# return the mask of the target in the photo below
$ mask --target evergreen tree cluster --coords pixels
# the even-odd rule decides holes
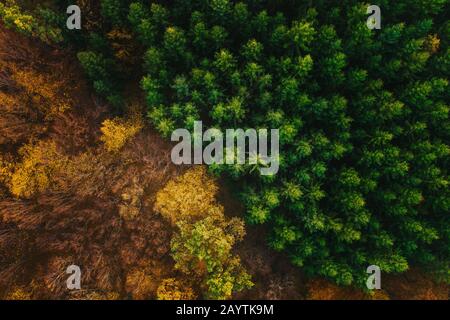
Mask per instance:
[[[247,211],[247,220],[255,224],[268,223],[272,230],[269,242],[274,249],[287,252],[294,263],[310,274],[328,277],[342,285],[366,283],[368,265],[378,265],[384,273],[403,272],[413,263],[441,270],[440,275],[448,278],[450,250],[450,199],[448,170],[450,163],[450,135],[448,78],[450,57],[448,45],[450,26],[446,12],[446,1],[378,1],[382,11],[382,30],[369,30],[367,26],[367,5],[359,1],[315,1],[311,6],[304,1],[246,1],[211,0],[207,1],[174,1],[169,4],[131,2],[127,16],[133,31],[145,47],[144,66],[147,73],[141,83],[146,93],[150,120],[165,137],[178,127],[192,128],[193,122],[200,118],[216,128],[280,128],[280,170],[276,176],[261,176],[248,165],[212,166],[212,170],[237,180]]]

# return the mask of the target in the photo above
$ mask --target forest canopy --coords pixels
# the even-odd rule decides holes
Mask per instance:
[[[381,30],[367,28],[367,3],[359,1],[195,0],[152,1],[120,0],[82,1],[83,28],[79,33],[63,28],[66,1],[53,1],[54,9],[38,10],[40,18],[33,18],[11,9],[11,0],[0,6],[0,16],[11,26],[31,35],[54,34],[54,28],[60,28],[64,43],[78,49],[78,58],[94,88],[121,112],[126,77],[134,78],[138,73],[140,85],[146,96],[148,121],[166,138],[177,128],[191,129],[195,120],[202,120],[214,128],[280,128],[280,170],[275,176],[262,176],[249,165],[210,165],[210,171],[231,181],[246,208],[246,220],[252,224],[266,224],[271,230],[268,242],[273,249],[283,252],[309,275],[319,275],[334,280],[338,285],[365,284],[368,265],[377,265],[386,273],[404,272],[414,265],[429,269],[442,279],[449,281],[450,249],[450,192],[448,171],[450,167],[449,73],[450,65],[448,0],[421,0],[377,1],[383,13]],[[191,234],[193,226],[181,226],[181,237]]]

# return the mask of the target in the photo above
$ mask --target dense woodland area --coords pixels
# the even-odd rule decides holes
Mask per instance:
[[[450,127],[449,112],[450,30],[448,0],[381,0],[377,3],[382,9],[382,29],[367,29],[367,4],[360,1],[202,0],[145,1],[141,0],[80,0],[82,30],[66,29],[68,1],[0,0],[0,299],[447,299],[450,276]],[[170,135],[175,128],[192,129],[196,119],[216,128],[280,128],[280,171],[274,176],[261,176],[254,165],[175,166],[171,161]],[[66,289],[66,268],[74,263],[82,268],[82,290]],[[368,265],[378,265],[382,271],[382,290],[369,291],[365,288]]]

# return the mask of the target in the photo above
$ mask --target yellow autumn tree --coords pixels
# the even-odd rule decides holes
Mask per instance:
[[[155,290],[157,285],[155,280],[151,274],[145,272],[144,270],[135,269],[127,274],[125,286],[127,291],[131,293],[133,300],[141,300],[150,299]]]
[[[125,291],[135,300],[155,299],[156,293],[161,280],[167,277],[167,270],[165,266],[161,261],[155,260],[150,260],[136,268],[129,270],[126,275],[125,287]]]
[[[142,120],[138,117],[132,117],[126,120],[121,118],[108,119],[103,122],[101,129],[102,134],[101,141],[103,141],[108,152],[116,152],[120,150],[125,144],[129,140],[133,137],[143,128],[143,124]]]
[[[440,40],[437,34],[431,34],[429,35],[428,35],[425,42],[425,46],[428,51],[433,54],[437,52],[439,50],[440,44]]]
[[[10,185],[12,174],[14,170],[14,164],[10,161],[9,161],[1,155],[0,156],[0,185],[6,187]],[[0,196],[1,194],[2,190],[0,188]]]
[[[192,288],[190,287],[184,282],[174,278],[163,279],[157,290],[157,300],[193,300],[197,298]]]
[[[29,198],[38,192],[42,192],[48,188],[52,182],[52,178],[56,172],[61,172],[66,165],[67,167],[68,158],[59,152],[55,143],[51,141],[39,141],[38,143],[24,145],[19,151],[22,161],[17,164],[11,176],[10,183],[10,192],[17,197]]]
[[[200,279],[201,286],[204,292],[204,297],[210,299],[227,299],[231,298],[232,294],[252,287],[251,277],[242,265],[239,257],[233,253],[233,247],[237,242],[242,240],[245,234],[244,222],[240,219],[234,218],[228,221],[224,216],[220,217],[210,216],[194,223],[183,221],[176,223],[180,231],[172,238],[171,245],[171,255],[175,262],[175,268],[188,276],[196,279]]]
[[[32,296],[31,292],[26,291],[24,288],[18,287],[16,287],[7,294],[5,300],[20,300],[18,301],[32,300]]]
[[[117,292],[112,291],[104,292],[92,290],[75,290],[77,291],[72,291],[69,300],[86,300],[100,301],[119,300],[121,295]]]
[[[21,145],[32,139],[37,138],[46,133],[57,116],[71,108],[71,104],[69,96],[63,89],[68,87],[63,81],[54,76],[42,71],[36,71],[30,66],[17,65],[6,58],[14,53],[9,52],[3,56],[0,55],[1,84],[0,93],[0,145],[12,144]],[[26,58],[40,63],[34,52],[26,52]]]
[[[224,209],[217,201],[218,186],[216,181],[208,175],[205,167],[196,166],[190,169],[182,175],[169,181],[165,187],[158,192],[153,210],[160,213],[166,220],[177,226],[177,231],[171,240],[171,255],[175,262],[175,268],[191,278],[199,281],[205,297],[212,299],[229,299],[233,293],[252,287],[251,277],[242,265],[239,257],[233,253],[233,248],[236,243],[242,240],[245,234],[245,226],[241,218],[225,218]],[[171,280],[163,285],[174,285]],[[164,292],[163,286],[159,293]]]
[[[184,174],[169,181],[166,186],[157,193],[154,210],[162,215],[166,219],[174,225],[180,220],[199,218],[200,219],[208,215],[217,214],[221,215],[223,210],[216,200],[216,195],[218,191],[218,187],[216,181],[209,177],[205,167],[198,166],[189,170]]]
[[[38,107],[41,112],[48,118],[50,118],[69,109],[70,105],[67,94],[61,91],[63,85],[61,81],[57,81],[47,75],[39,73],[31,69],[25,70],[12,66],[12,73],[11,77],[15,82],[23,91],[22,91],[34,105]]]

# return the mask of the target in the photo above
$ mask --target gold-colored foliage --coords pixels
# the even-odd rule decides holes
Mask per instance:
[[[157,290],[157,300],[195,300],[197,297],[194,292],[192,288],[190,287],[184,282],[174,278],[163,279]]]
[[[157,193],[154,210],[160,214],[174,225],[180,220],[191,219],[195,218],[200,219],[212,214],[221,214],[222,209],[218,205],[215,199],[218,189],[217,183],[207,175],[206,168],[198,166],[189,170],[184,174],[168,182],[166,186]]]
[[[133,300],[139,300],[150,299],[151,295],[156,289],[156,284],[154,279],[143,271],[138,269],[136,269],[128,274],[126,280],[126,285],[127,291],[131,292]]]
[[[0,144],[17,143],[22,143],[32,137],[37,138],[47,131],[51,120],[71,108],[67,94],[61,91],[63,86],[63,81],[57,80],[47,74],[39,73],[31,69],[17,66],[13,63],[2,62],[0,58],[0,67],[4,67],[3,71],[0,75]]]
[[[32,110],[32,106],[25,101],[24,102],[18,94],[12,94],[10,95],[0,91],[0,145],[21,143],[27,140],[31,137],[36,137],[44,133],[47,129],[45,121],[38,121],[42,118],[38,110]]]
[[[51,118],[58,114],[62,113],[70,108],[67,95],[61,92],[62,83],[61,81],[57,81],[46,75],[37,73],[33,70],[20,70],[16,68],[12,68],[13,72],[11,77],[23,90],[23,91],[28,97],[33,105],[38,107],[47,118]]]
[[[440,40],[437,34],[431,34],[426,38],[425,45],[428,51],[433,54],[437,52],[439,50],[440,44]]]
[[[175,267],[187,274],[202,276],[204,272],[211,272],[217,269],[221,269],[223,265],[229,262],[233,254],[232,250],[234,245],[243,240],[245,233],[245,226],[243,220],[238,218],[226,219],[222,211],[217,211],[212,215],[194,223],[187,221],[181,221],[177,223],[180,232],[173,237],[171,244],[172,254],[176,262]]]
[[[373,300],[390,300],[390,298],[386,291],[382,290],[376,290],[369,295],[370,299]]]
[[[7,160],[4,156],[0,155],[0,184],[7,185],[11,179],[14,168],[14,164],[10,161]]]
[[[154,299],[158,288],[158,284],[167,276],[167,271],[163,264],[159,261],[149,261],[146,265],[135,268],[129,271],[126,276],[125,287],[126,292],[134,299],[137,300]]]
[[[15,287],[12,291],[7,294],[5,300],[19,300],[23,301],[26,300],[30,300],[32,299],[32,295],[31,292],[26,291],[24,288],[19,287]]]
[[[114,291],[108,292],[93,291],[87,290],[78,290],[73,292],[71,298],[70,296],[70,300],[97,300],[101,301],[114,300],[119,300],[120,298],[120,294]]]
[[[99,125],[105,118],[107,108],[87,90],[79,71],[64,49],[47,48],[42,44],[5,29],[0,22],[0,143],[2,151],[0,162],[0,299],[8,297],[16,299],[77,299],[156,298],[156,290],[163,279],[174,277],[173,263],[169,257],[171,228],[161,217],[151,214],[156,193],[179,169],[170,162],[171,145],[150,131],[128,140],[118,153],[111,154],[99,141]],[[65,288],[67,266],[74,263],[83,266],[82,290],[76,293]],[[140,107],[132,104],[128,107],[125,119],[118,121],[129,132],[142,127],[141,110],[146,107],[141,103]],[[77,107],[61,114],[66,108],[66,101]],[[29,252],[40,259],[30,259]],[[147,259],[156,260],[155,264],[148,263]],[[99,1],[89,1],[96,7]],[[36,282],[36,288],[31,287],[30,282]],[[16,199],[15,196],[34,199]]]
[[[49,135],[55,128],[56,119],[68,114],[67,110],[75,103],[79,103],[72,94],[76,87],[72,85],[75,81],[79,83],[79,79],[74,80],[75,74],[70,80],[67,76],[74,68],[69,59],[65,57],[63,51],[52,50],[44,45],[36,46],[36,41],[13,32],[2,27],[0,31],[0,145],[4,146],[8,145],[7,150],[16,153],[19,147],[32,139],[42,139]],[[65,126],[64,121],[60,121],[61,126]]]
[[[157,193],[156,202],[154,207],[155,211],[161,213],[164,218],[178,227],[178,231],[173,237],[171,243],[171,254],[175,262],[175,268],[193,280],[199,282],[205,298],[218,299],[229,299],[233,293],[252,287],[251,277],[242,266],[240,258],[233,253],[233,247],[237,242],[242,240],[245,234],[244,222],[238,218],[227,219],[224,214],[224,208],[215,200],[218,189],[216,181],[208,175],[205,167],[193,167],[181,176],[169,181],[165,187]]]
[[[16,108],[20,107],[17,105],[18,103],[17,95],[10,95],[0,91],[0,102],[2,107],[6,108],[8,107],[12,109],[18,107]]]
[[[131,32],[121,29],[112,29],[107,35],[109,41],[114,52],[115,57],[120,61],[128,65],[133,63],[137,61],[135,53],[136,46],[133,41],[133,37]]]
[[[101,129],[102,135],[100,139],[103,141],[108,152],[116,152],[120,150],[125,144],[129,140],[135,136],[143,127],[143,123],[141,117],[131,117],[128,119],[116,118],[112,119],[108,119],[103,122]]]
[[[324,279],[313,279],[308,282],[307,286],[308,290],[307,297],[308,300],[390,300],[389,296],[386,291],[382,290],[375,290],[370,293],[366,293],[359,289],[352,287],[340,287],[333,283]]]
[[[177,223],[180,232],[174,236],[171,243],[172,256],[176,263],[175,268],[194,279],[198,279],[202,285],[205,297],[213,299],[227,299],[231,297],[234,292],[238,292],[252,287],[251,277],[242,265],[239,256],[233,254],[233,248],[236,243],[243,238],[245,231],[243,221],[237,218],[228,220],[222,215],[207,217],[194,223],[186,221],[181,221]]]
[[[251,280],[251,275],[247,273],[238,256],[231,256],[225,264],[216,272],[211,273],[206,280],[206,287],[205,298],[212,299],[223,300],[232,298],[233,293],[239,292],[243,290],[252,288],[254,284]]]
[[[334,284],[326,280],[322,279],[315,279],[308,282],[308,290],[307,299],[312,300],[339,300],[341,299],[346,300],[351,299],[355,299],[359,300],[364,298],[364,294],[357,290],[353,290],[347,287],[341,288]]]
[[[18,197],[28,198],[39,192],[42,192],[50,186],[53,177],[56,172],[62,171],[69,161],[67,157],[58,152],[56,144],[50,141],[41,141],[35,144],[29,144],[22,147],[19,152],[22,158],[22,161],[16,165],[9,181],[10,191],[12,194]]]

